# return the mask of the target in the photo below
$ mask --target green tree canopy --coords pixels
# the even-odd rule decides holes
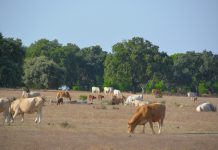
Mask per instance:
[[[63,83],[64,78],[63,73],[64,72],[62,68],[59,67],[56,63],[44,56],[40,56],[40,57],[26,59],[24,66],[24,75],[23,79],[26,86],[33,88],[49,88],[53,89],[56,88]]]

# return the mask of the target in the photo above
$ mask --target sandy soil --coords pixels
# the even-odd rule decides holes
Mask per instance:
[[[54,101],[57,91],[53,90],[41,90],[39,91],[42,95],[47,97],[47,101],[43,109],[43,118],[41,124],[35,124],[34,122],[35,114],[25,114],[24,124],[20,122],[20,115],[16,118],[14,123],[9,126],[5,124],[3,127],[2,120],[0,123],[0,150],[49,150],[47,149],[55,150],[128,150],[191,150],[195,149],[200,150],[215,150],[218,146],[218,113],[207,112],[199,113],[195,111],[196,106],[207,101],[211,102],[218,106],[218,98],[213,98],[199,97],[197,102],[194,104],[188,97],[168,96],[163,96],[163,98],[155,98],[151,95],[144,95],[144,100],[159,101],[165,101],[167,109],[162,135],[153,135],[148,124],[146,125],[145,134],[141,134],[142,126],[137,126],[135,133],[131,137],[127,133],[127,122],[135,110],[136,108],[132,106],[126,106],[118,105],[114,106],[110,105],[102,105],[97,101],[92,105],[85,104],[69,103],[69,100],[65,100],[63,105],[57,107],[56,103],[49,103],[49,101]],[[22,92],[21,90],[7,89],[0,89],[0,97],[13,97],[11,96],[20,97]],[[73,100],[77,100],[80,95],[88,95],[92,93],[88,92],[75,92],[71,91],[70,94]],[[103,102],[110,99],[110,95],[105,95]],[[157,126],[155,123],[154,127],[157,133]],[[0,119],[3,120],[2,113],[0,115]],[[130,95],[129,93],[124,93],[125,96]]]

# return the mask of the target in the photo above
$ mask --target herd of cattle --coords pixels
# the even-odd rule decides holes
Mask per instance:
[[[160,135],[165,115],[166,108],[165,104],[157,102],[150,103],[143,101],[143,93],[136,95],[136,94],[126,97],[122,94],[120,90],[113,89],[112,87],[104,87],[104,94],[111,94],[112,105],[120,104],[121,103],[126,106],[127,105],[135,105],[137,108],[133,115],[131,117],[128,122],[128,133],[133,133],[136,126],[139,125],[143,125],[143,133],[144,131],[144,126],[148,121],[153,133],[155,133],[153,129],[153,122],[158,122],[159,132]],[[3,123],[8,123],[13,122],[17,115],[21,115],[21,121],[24,122],[24,113],[30,114],[36,112],[37,115],[35,119],[36,124],[41,122],[42,110],[44,104],[46,100],[37,92],[23,91],[21,98],[15,99],[4,98],[0,98],[0,113],[3,112],[3,117],[4,119]],[[87,100],[89,104],[93,103],[94,99],[102,100],[105,96],[100,93],[100,87],[92,87],[92,94],[88,95]],[[196,112],[207,111],[216,111],[216,106],[210,103],[204,103],[196,107]],[[56,96],[57,104],[58,105],[63,103],[64,98],[68,98],[71,102],[71,97],[69,91],[59,91]],[[195,102],[197,99],[197,94],[192,92],[188,92],[187,95],[189,97]],[[162,97],[161,91],[153,88],[152,92],[155,96],[157,95]]]

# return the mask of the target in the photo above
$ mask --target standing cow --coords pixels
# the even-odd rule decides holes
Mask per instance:
[[[153,127],[153,122],[158,122],[159,127],[159,131],[158,133],[160,134],[162,129],[163,123],[165,117],[165,113],[166,109],[165,105],[160,103],[155,103],[151,104],[140,106],[129,120],[128,125],[128,133],[133,133],[136,126],[139,125],[143,125],[143,129],[142,131],[144,134],[144,132],[145,125],[148,121],[152,130],[153,134],[155,134]]]
[[[10,108],[10,112],[13,116],[12,123],[13,121],[18,114],[21,114],[22,120],[21,120],[23,123],[24,119],[24,113],[31,114],[35,112],[37,113],[37,116],[35,120],[36,123],[40,123],[41,122],[42,112],[42,108],[45,101],[45,99],[41,97],[36,97],[32,98],[24,98],[18,99],[12,102]]]
[[[3,125],[5,123],[9,123],[10,119],[10,112],[9,114],[10,103],[11,103],[9,98],[0,98],[0,113],[3,112],[3,118],[4,116]]]
[[[92,93],[100,93],[100,88],[98,87],[92,87]]]

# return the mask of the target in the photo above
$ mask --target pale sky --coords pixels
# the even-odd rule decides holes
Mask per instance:
[[[166,52],[170,55],[176,53],[184,53],[187,51],[193,51],[200,52],[206,49],[211,51],[215,54],[218,54],[218,0],[0,0],[0,31],[4,37],[12,37],[21,39],[24,45],[28,46],[41,38],[45,38],[51,40],[57,39],[62,44],[73,43],[77,45],[81,48],[91,46],[100,45],[104,51],[111,52],[113,45],[136,36],[142,37],[155,45],[159,46],[160,51]]]

